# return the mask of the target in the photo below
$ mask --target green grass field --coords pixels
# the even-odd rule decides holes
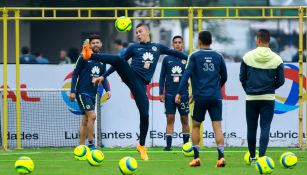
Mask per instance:
[[[88,164],[87,161],[78,161],[73,158],[73,148],[62,148],[60,149],[34,149],[14,150],[6,151],[0,150],[0,175],[12,175],[17,174],[14,168],[14,163],[19,156],[27,156],[31,157],[35,164],[35,171],[31,174],[38,175],[119,175],[121,174],[118,168],[118,161],[125,156],[131,156],[137,159],[138,163],[138,171],[134,174],[141,175],[213,175],[254,175],[259,174],[254,167],[246,165],[243,160],[243,156],[247,149],[245,148],[226,148],[225,153],[227,164],[226,168],[215,168],[215,164],[217,159],[217,153],[215,149],[211,148],[203,148],[200,154],[202,162],[202,166],[194,168],[188,167],[188,164],[191,158],[183,156],[179,148],[175,148],[172,152],[167,152],[161,151],[163,148],[153,148],[149,149],[150,161],[144,161],[140,160],[139,155],[134,149],[103,149],[105,157],[104,164],[99,167],[93,167]],[[272,157],[275,163],[275,169],[273,174],[280,175],[300,175],[307,174],[307,152],[291,148],[270,148],[266,155]],[[284,169],[279,164],[279,156],[286,151],[294,152],[298,157],[299,160],[297,166],[292,169]]]

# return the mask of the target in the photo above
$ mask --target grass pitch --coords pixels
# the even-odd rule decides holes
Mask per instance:
[[[73,148],[45,149],[34,149],[12,150],[6,151],[0,150],[0,175],[12,175],[17,174],[14,168],[14,164],[18,157],[23,156],[28,156],[34,161],[35,167],[33,175],[101,175],[105,174],[110,175],[119,175],[121,174],[118,168],[118,162],[122,157],[129,156],[136,158],[138,162],[138,167],[136,175],[219,175],[255,175],[259,174],[254,167],[246,165],[242,158],[247,150],[246,148],[225,148],[225,158],[227,162],[227,166],[224,168],[214,168],[217,160],[217,152],[215,148],[203,148],[200,153],[202,164],[200,167],[192,168],[187,165],[191,159],[190,157],[184,157],[179,148],[175,148],[170,152],[166,152],[162,151],[162,148],[150,148],[148,152],[150,160],[148,161],[142,161],[135,149],[101,149],[105,156],[104,164],[99,167],[93,167],[89,165],[87,161],[78,161],[73,158]],[[307,174],[306,170],[307,164],[307,152],[292,148],[269,148],[267,154],[270,157],[275,161],[275,169],[273,174],[280,175],[290,175]],[[298,164],[292,169],[285,169],[280,166],[279,162],[279,158],[282,153],[287,151],[294,152],[298,158]]]

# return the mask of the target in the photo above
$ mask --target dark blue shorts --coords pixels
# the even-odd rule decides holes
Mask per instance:
[[[83,114],[85,114],[85,111],[88,111],[95,110],[95,98],[84,94],[76,94],[76,98],[81,112]]]
[[[189,113],[189,97],[187,96],[182,96],[181,98],[181,102],[180,104],[176,104],[175,101],[175,96],[171,96],[167,95],[165,97],[165,114],[175,114],[176,112],[176,107],[178,110],[180,115],[188,115]]]
[[[206,99],[195,99],[195,101],[193,113],[192,119],[198,122],[200,122],[204,121],[206,112],[208,111],[211,119],[211,121],[222,121],[222,100],[214,99],[210,100]]]

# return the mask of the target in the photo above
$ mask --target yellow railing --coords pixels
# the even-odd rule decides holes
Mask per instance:
[[[3,93],[3,148],[7,150],[7,77],[7,39],[8,35],[7,26],[8,21],[13,20],[15,21],[15,27],[16,63],[16,112],[17,118],[16,122],[17,130],[17,148],[21,148],[20,133],[20,89],[19,44],[19,21],[22,20],[114,20],[119,16],[128,15],[137,10],[148,11],[148,16],[131,16],[131,20],[165,20],[174,19],[187,20],[189,25],[189,48],[191,53],[193,49],[193,38],[194,32],[193,25],[193,21],[197,19],[198,27],[198,31],[202,31],[202,20],[225,19],[295,19],[299,19],[299,85],[299,147],[303,148],[303,94],[303,20],[305,18],[307,24],[307,7],[303,6],[292,6],[290,7],[129,7],[89,8],[85,7],[59,8],[22,8],[10,7],[0,8],[0,19],[3,23],[3,86],[4,84]],[[182,12],[182,15],[172,16],[166,16],[167,12],[171,12],[173,11]],[[297,15],[286,15],[286,12],[292,12]],[[253,15],[249,15],[245,12],[253,12]],[[109,13],[96,13],[98,12],[111,12]],[[107,17],[106,14],[112,14]],[[306,104],[306,111],[307,109],[307,102]]]

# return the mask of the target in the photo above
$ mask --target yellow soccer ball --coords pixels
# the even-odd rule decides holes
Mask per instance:
[[[261,157],[257,160],[255,167],[257,171],[261,174],[270,174],[274,171],[275,165],[274,161],[269,157],[265,156]]]
[[[194,155],[193,145],[192,142],[189,142],[185,143],[182,147],[182,153],[185,155],[183,156],[189,157],[193,157]]]
[[[283,153],[280,157],[280,165],[285,168],[292,168],[297,164],[298,160],[297,156],[294,153],[290,152],[287,152]]]
[[[130,18],[126,16],[122,16],[118,18],[117,19],[115,22],[115,27],[118,32],[127,32],[131,30],[132,28],[132,23]]]
[[[96,149],[97,150],[93,150],[88,154],[87,159],[90,165],[93,166],[99,166],[103,164],[104,156],[104,155],[101,151]]]
[[[250,159],[250,153],[251,152],[247,151],[244,156],[244,162],[248,165],[250,165],[251,164]],[[259,152],[257,149],[255,153],[256,153],[256,157],[258,160],[259,156]]]
[[[87,160],[87,156],[90,152],[90,148],[89,150],[88,146],[84,145],[81,145],[77,146],[74,150],[74,158],[78,160]]]
[[[130,157],[126,157],[122,158],[119,162],[119,168],[122,174],[125,175],[130,175],[134,174],[137,169],[138,165],[136,160],[134,158]]]
[[[23,175],[32,173],[34,169],[34,163],[31,158],[30,158],[26,156],[21,156],[23,157],[19,157],[17,161],[15,163],[15,168],[18,173],[19,174],[23,174]]]

